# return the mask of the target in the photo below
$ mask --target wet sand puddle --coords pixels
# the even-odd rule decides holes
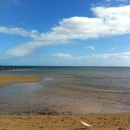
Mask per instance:
[[[41,109],[43,108],[45,104],[43,103],[45,99],[44,99],[45,97],[41,96],[43,95],[36,92],[39,91],[42,89],[44,89],[44,86],[40,84],[44,84],[42,83],[50,81],[53,79],[51,78],[45,78],[45,79],[39,82],[31,83],[27,83],[15,84],[7,86],[3,88],[0,88],[0,114],[3,115],[25,115],[32,114],[30,115],[43,114],[49,114],[49,111],[46,109]]]

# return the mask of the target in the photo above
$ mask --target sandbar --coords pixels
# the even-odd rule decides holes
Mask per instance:
[[[0,87],[3,87],[11,84],[20,83],[33,82],[37,82],[42,80],[43,78],[44,77],[40,77],[28,76],[16,76],[12,75],[0,74]]]

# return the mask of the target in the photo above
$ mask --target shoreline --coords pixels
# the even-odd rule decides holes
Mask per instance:
[[[82,90],[82,91],[72,89],[72,87],[69,91],[68,88],[63,86],[63,88],[58,84],[52,81],[50,82],[43,82],[43,85],[45,85],[44,89],[39,89],[37,92],[38,95],[44,95],[44,101],[42,97],[40,97],[44,103],[44,108],[45,106],[49,109],[58,110],[59,114],[57,115],[46,115],[42,114],[36,115],[32,115],[32,113],[24,115],[19,116],[14,114],[15,115],[0,115],[0,123],[5,122],[5,124],[0,124],[2,130],[3,129],[15,130],[20,128],[25,130],[30,128],[32,130],[44,129],[49,130],[53,129],[64,130],[87,130],[87,127],[83,126],[80,122],[80,120],[81,120],[88,123],[94,126],[88,129],[93,130],[129,130],[130,128],[130,113],[129,108],[127,108],[129,110],[125,111],[126,107],[122,107],[123,103],[125,105],[124,101],[129,97],[129,94],[127,98],[125,94],[122,94],[124,95],[108,93],[103,94],[102,92],[90,91],[87,92]],[[41,81],[41,77],[19,76],[12,76],[12,79],[13,78],[18,80],[11,80],[11,84],[16,83],[28,82],[32,82]],[[11,77],[11,75],[1,75],[0,76],[3,76],[2,80],[3,79],[7,76],[5,81],[6,81],[7,81],[9,86],[9,81],[7,79]],[[67,111],[72,109],[73,113],[69,113],[61,114],[63,111]],[[112,108],[112,110],[108,110],[111,108],[110,105],[113,105],[117,108]],[[22,127],[19,126],[21,121],[23,123]],[[34,126],[30,125],[29,122],[30,122],[34,124]],[[38,107],[41,106],[41,102],[39,102]],[[119,110],[123,109],[124,110],[119,112],[118,113],[118,108]],[[80,111],[84,112],[82,113],[76,114]],[[8,129],[6,123],[10,125]],[[87,105],[83,105],[86,101]],[[95,109],[95,112],[90,112]],[[28,123],[27,119],[30,119]],[[39,123],[39,126],[37,126],[37,123]],[[48,97],[49,101],[45,99],[47,99]],[[101,109],[106,111],[101,111]],[[130,106],[128,103],[128,107],[129,107]],[[65,124],[69,124],[70,125],[65,125]],[[26,77],[25,79],[22,77]],[[67,104],[67,106],[65,105],[63,104]],[[33,107],[31,105],[31,107],[29,109]],[[76,109],[74,108],[78,108],[78,110]],[[15,126],[17,123],[17,127]],[[39,111],[41,111],[40,108]],[[23,124],[26,123],[26,125]],[[120,97],[123,96],[125,97]],[[80,106],[81,108],[78,107]],[[88,110],[85,109],[87,108]],[[106,112],[109,111],[108,113]],[[109,113],[112,112],[114,113]],[[15,118],[15,123],[14,121]],[[15,125],[13,124],[16,123]]]

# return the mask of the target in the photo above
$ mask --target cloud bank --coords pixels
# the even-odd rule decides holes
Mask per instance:
[[[34,30],[28,31],[22,28],[16,28],[0,27],[0,33],[4,33],[12,35],[20,35],[24,37],[28,37],[32,38],[32,42],[23,43],[19,45],[13,47],[1,53],[0,55],[5,56],[3,55],[16,56],[24,56],[28,54],[30,54],[37,50],[39,48],[50,45],[68,44],[70,42],[75,39],[86,40],[92,38],[97,38],[110,36],[117,35],[121,35],[130,33],[130,6],[122,6],[120,7],[95,7],[91,8],[95,17],[91,18],[87,17],[81,17],[77,16],[69,18],[65,18],[60,21],[58,26],[52,27],[50,31],[45,33],[38,33],[38,31]]]
[[[72,59],[72,58],[75,59],[84,59],[95,58],[99,58],[108,59],[112,57],[112,58],[121,59],[127,59],[128,60],[129,59],[130,61],[130,52],[124,52],[122,53],[118,53],[104,54],[95,54],[83,56],[78,56],[69,54],[61,53],[57,53],[50,55],[53,57],[59,58]]]

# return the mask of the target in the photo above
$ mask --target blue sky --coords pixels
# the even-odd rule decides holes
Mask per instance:
[[[130,0],[25,0],[0,0],[0,65],[24,65],[59,66],[130,66]]]

